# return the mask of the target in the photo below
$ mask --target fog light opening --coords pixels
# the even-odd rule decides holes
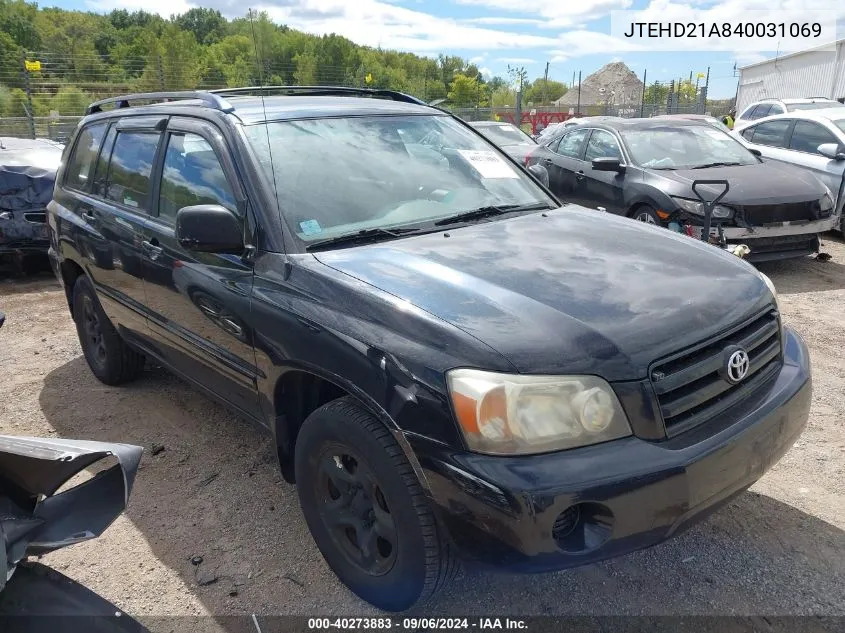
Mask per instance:
[[[567,508],[557,516],[552,531],[552,535],[558,547],[564,552],[581,554],[597,549],[609,540],[612,534],[614,518],[611,510],[602,504],[591,502],[585,502],[576,504]]]

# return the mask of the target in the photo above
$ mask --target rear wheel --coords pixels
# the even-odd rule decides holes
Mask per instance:
[[[73,313],[79,339],[87,362],[91,370],[100,381],[106,384],[115,385],[135,379],[144,368],[144,356],[131,348],[125,343],[101,307],[91,283],[87,277],[81,275],[73,285]]]
[[[386,428],[351,398],[342,398],[323,405],[307,418],[298,434],[295,451],[296,480],[303,513],[317,545],[329,565],[342,582],[361,598],[386,611],[402,611],[433,596],[456,573],[457,563],[442,536],[414,473],[397,442]]]

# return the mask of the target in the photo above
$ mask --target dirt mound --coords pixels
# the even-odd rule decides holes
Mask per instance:
[[[564,95],[555,101],[555,105],[576,105],[579,101],[583,105],[592,105],[608,103],[614,105],[639,105],[642,98],[643,84],[634,72],[621,62],[612,62],[582,80],[580,100],[578,86],[574,86]]]

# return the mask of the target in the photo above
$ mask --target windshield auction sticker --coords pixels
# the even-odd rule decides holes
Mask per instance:
[[[753,10],[737,12],[725,12],[722,8],[693,10],[687,5],[680,5],[671,2],[657,10],[651,8],[640,11],[611,11],[611,35],[623,49],[651,51],[689,51],[694,50],[748,52],[774,51],[791,52],[814,48],[835,52],[837,11],[833,10],[802,9],[798,10]]]
[[[458,150],[459,154],[477,171],[482,178],[488,179],[503,178],[518,178],[516,171],[503,159],[493,151],[471,150]]]

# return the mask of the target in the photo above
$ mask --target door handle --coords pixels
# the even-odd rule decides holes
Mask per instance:
[[[585,178],[583,170],[579,170],[575,175],[576,179],[579,181],[583,180]]]
[[[89,221],[92,221],[96,220],[96,217],[93,211],[93,210],[88,209],[83,212],[83,218]]]
[[[157,259],[163,252],[163,248],[158,245],[158,242],[154,237],[152,241],[142,241],[141,245],[143,249],[148,255],[153,260]]]

